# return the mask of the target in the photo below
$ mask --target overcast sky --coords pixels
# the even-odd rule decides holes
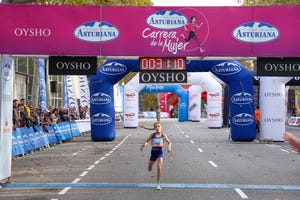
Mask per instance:
[[[236,6],[240,5],[236,2],[240,1],[241,2],[243,0],[152,0],[152,1],[154,4],[154,6]]]

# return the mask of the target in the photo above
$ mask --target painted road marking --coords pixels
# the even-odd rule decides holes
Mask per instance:
[[[82,179],[79,178],[77,178],[73,180],[72,183],[77,183]]]
[[[96,165],[92,165],[88,167],[87,170],[92,170],[95,166]]]
[[[213,161],[209,161],[210,164],[214,167],[218,167]]]
[[[71,189],[71,187],[66,187],[57,194],[59,195],[63,195],[67,192],[69,192],[67,191]]]
[[[287,153],[290,153],[288,150],[284,149],[281,148],[280,150]]]
[[[248,199],[248,197],[241,189],[237,188],[233,189],[239,194],[242,199]]]
[[[192,139],[190,142],[190,143],[194,144],[195,143]]]
[[[5,183],[1,185],[4,188],[26,188],[31,187],[42,188],[53,187],[57,188],[64,187],[71,187],[92,188],[96,187],[113,188],[153,188],[157,184],[141,183]],[[295,190],[300,191],[300,185],[248,185],[238,184],[240,185],[234,184],[199,184],[171,183],[161,183],[161,186],[165,188],[179,188],[212,189],[235,189],[237,188],[243,190]]]
[[[198,151],[202,153],[204,151],[200,148],[198,148]]]
[[[104,155],[103,157],[102,157],[98,160],[101,161],[105,159]]]
[[[83,177],[87,175],[88,173],[88,171],[85,171],[81,173],[80,176],[81,177]]]

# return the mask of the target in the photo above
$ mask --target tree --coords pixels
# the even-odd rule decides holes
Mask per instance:
[[[243,5],[246,6],[278,6],[295,5],[300,5],[300,0],[244,0],[244,1]]]
[[[100,5],[106,6],[104,5],[126,6],[152,6],[153,4],[151,0],[2,0],[2,3],[15,4],[26,4],[33,3],[31,4],[51,5],[89,5],[93,6]]]

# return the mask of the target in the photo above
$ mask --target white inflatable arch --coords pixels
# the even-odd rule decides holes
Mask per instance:
[[[222,87],[219,82],[215,80],[215,79],[210,72],[194,72],[188,74],[188,84],[198,84],[198,87],[202,88],[207,91],[207,110],[208,116],[207,123],[208,127],[221,127],[223,119],[222,118]],[[138,116],[134,113],[138,113],[138,108],[139,92],[144,88],[146,84],[139,84],[139,72],[124,86],[124,112],[127,116],[124,117],[124,127],[138,127]],[[190,120],[200,120],[200,116],[201,117],[199,108],[201,105],[201,93],[199,93],[197,89],[194,94],[194,91],[192,95],[196,95],[200,96],[200,100],[197,98],[192,98],[191,94],[188,101],[192,100],[192,104],[189,104],[189,117],[192,116]],[[193,104],[197,104],[195,108],[199,111],[190,109]],[[193,115],[193,112],[198,112],[198,115]]]
[[[201,115],[201,94],[203,91],[207,91],[207,104],[206,108],[207,116],[207,126],[210,128],[218,128],[222,127],[223,122],[222,103],[222,87],[220,83],[216,80],[211,72],[195,72],[191,73],[188,73],[188,84],[193,85],[189,89],[189,102],[188,119],[192,121],[200,121]]]

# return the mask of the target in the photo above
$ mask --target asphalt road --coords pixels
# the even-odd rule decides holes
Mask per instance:
[[[139,147],[152,131],[141,128],[122,128],[116,129],[117,135],[116,140],[109,142],[92,142],[89,134],[75,138],[71,141],[15,159],[12,163],[12,172],[11,183],[3,184],[0,190],[0,199],[11,200],[111,200],[119,199],[126,200],[154,199],[175,200],[187,199],[192,200],[204,200],[208,199],[233,200],[247,199],[258,200],[291,200],[300,199],[300,155],[290,150],[290,146],[282,142],[273,143],[245,142],[235,142],[228,139],[229,132],[228,128],[216,129],[207,129],[205,121],[197,122],[179,122],[174,119],[162,119],[163,125],[163,132],[169,136],[173,144],[173,150],[170,154],[165,151],[162,179],[161,182],[162,190],[157,192],[154,188],[155,184],[156,166],[151,173],[147,171],[147,165],[150,153],[150,145],[141,152]],[[140,123],[148,127],[152,126],[154,119],[140,119]],[[287,130],[300,135],[299,127],[287,127]]]

